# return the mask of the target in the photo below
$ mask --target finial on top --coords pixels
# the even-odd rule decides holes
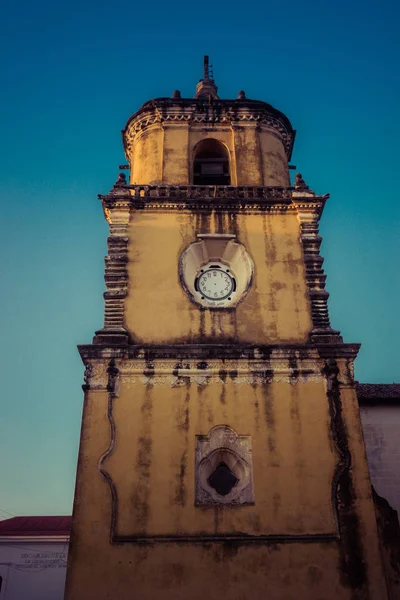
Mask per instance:
[[[180,99],[181,97],[181,92],[179,90],[175,90],[172,95],[172,98],[175,99]]]
[[[244,91],[242,90],[240,90],[238,94],[238,95],[237,99],[241,100],[246,99],[246,96]]]
[[[297,173],[296,172],[294,185],[295,189],[306,189],[308,190],[309,188],[305,182],[301,174],[302,173]]]
[[[195,98],[211,98],[218,99],[217,91],[217,87],[214,82],[212,73],[210,71],[209,58],[206,54],[204,57],[204,74],[203,79],[200,80],[196,87],[196,93]]]
[[[206,55],[204,57],[204,80],[208,80],[209,78],[209,57],[210,56]]]

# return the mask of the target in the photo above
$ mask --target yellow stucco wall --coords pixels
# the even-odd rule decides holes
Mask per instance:
[[[256,545],[240,546],[216,544],[209,543],[202,546],[180,546],[175,544],[134,547],[127,545],[109,549],[104,545],[87,555],[77,567],[76,577],[85,582],[85,593],[71,580],[67,600],[129,600],[133,598],[143,600],[219,600],[224,597],[233,600],[294,600],[314,598],[324,600],[352,600],[355,596],[351,590],[343,588],[336,573],[338,554],[335,547],[321,544],[296,544],[261,546]],[[99,562],[113,566],[112,570],[102,571],[101,581],[94,581],[90,574]],[[382,600],[387,597],[380,594],[375,596],[374,600]],[[105,537],[98,534],[96,541],[105,541]],[[289,569],[283,565],[290,565]]]
[[[161,183],[162,179],[163,154],[164,140],[164,133],[162,128],[158,123],[149,127],[142,133],[137,136],[130,160],[132,166],[130,174],[130,184],[156,184]]]
[[[287,160],[282,142],[268,131],[266,131],[261,128],[259,135],[262,161],[263,185],[268,186],[275,186],[277,185],[290,186],[290,180]]]
[[[253,185],[260,186],[264,185],[262,167],[262,161],[260,149],[260,143],[258,131],[255,124],[245,127],[241,127],[235,128],[234,133],[235,154],[237,170],[237,185]]]
[[[131,167],[131,184],[139,184],[192,185],[194,149],[201,140],[211,138],[220,141],[228,149],[230,161],[231,185],[268,186],[290,186],[287,157],[282,143],[273,132],[259,127],[254,123],[233,127],[222,124],[206,127],[194,124],[190,127],[186,122],[149,125],[145,130],[137,135],[128,157]]]
[[[281,533],[316,533],[331,532],[335,529],[331,503],[331,482],[336,460],[329,443],[327,403],[320,402],[320,396],[324,393],[323,382],[294,386],[287,383],[278,383],[265,386],[238,384],[229,375],[225,384],[181,386],[171,387],[170,383],[143,386],[138,377],[134,383],[129,377],[121,379],[119,398],[115,400],[114,417],[118,433],[117,447],[104,466],[117,485],[120,507],[117,529],[119,535],[143,533],[153,534],[182,533],[225,533],[239,531],[250,534]],[[200,509],[194,506],[194,465],[195,435],[206,434],[216,424],[227,424],[239,434],[252,436],[256,505],[227,509]]]
[[[310,312],[306,286],[302,250],[299,238],[299,224],[296,214],[248,214],[224,215],[211,212],[207,215],[187,211],[169,212],[159,210],[152,212],[135,211],[132,215],[129,230],[130,247],[128,268],[129,290],[125,307],[126,327],[136,342],[155,343],[218,340],[222,341],[231,339],[251,343],[306,342],[311,328]],[[237,240],[245,246],[254,263],[254,280],[248,293],[236,309],[214,310],[200,310],[199,306],[190,300],[179,281],[178,264],[180,255],[190,243],[197,241],[196,234],[222,232],[236,234]]]
[[[189,160],[189,130],[187,125],[170,125],[164,124],[163,167],[162,181],[166,184],[181,185],[187,185],[189,182],[188,178]]]
[[[345,423],[349,450],[351,454],[351,474],[355,494],[354,507],[359,526],[360,542],[364,555],[371,598],[390,598],[387,593],[379,544],[375,511],[372,497],[371,482],[369,474],[358,400],[355,389],[351,386],[343,386],[340,392],[343,419]]]
[[[280,381],[264,385],[239,384],[229,377],[224,384],[199,385],[182,382],[175,387],[156,374],[152,377],[121,375],[119,396],[112,403],[112,416],[115,427],[115,445],[104,467],[115,483],[118,498],[117,531],[118,535],[133,535],[242,532],[251,534],[280,533],[330,533],[335,530],[331,500],[331,481],[338,454],[332,439],[325,383],[322,378],[296,383]],[[205,596],[211,600],[219,600],[223,594],[233,600],[292,600],[305,599],[344,600],[358,598],[346,583],[343,573],[343,554],[337,541],[258,544],[210,543],[153,543],[147,546],[128,543],[109,543],[111,515],[111,496],[109,487],[98,471],[98,461],[110,445],[110,427],[107,391],[91,391],[86,395],[72,538],[66,599],[127,600],[133,597],[143,600],[200,600]],[[252,435],[255,500],[254,507],[194,507],[194,457],[195,435],[206,434],[214,424],[229,424],[239,433]],[[344,420],[349,431],[353,480],[356,496],[355,507],[360,533],[359,544],[365,561],[370,600],[387,599],[382,574],[369,483],[355,392],[346,388],[342,393]],[[98,363],[95,369],[104,373],[107,365]]]

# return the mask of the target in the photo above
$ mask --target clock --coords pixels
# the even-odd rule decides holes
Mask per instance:
[[[236,281],[229,268],[222,264],[208,264],[203,267],[195,279],[194,286],[196,291],[199,293],[202,300],[206,300],[213,303],[223,301],[230,301],[236,289]]]
[[[197,235],[198,241],[192,243],[180,254],[178,272],[179,280],[184,290],[188,295],[191,301],[206,309],[212,310],[217,309],[234,309],[245,297],[251,286],[254,269],[252,260],[244,246],[235,239],[235,235],[223,233],[202,233]]]

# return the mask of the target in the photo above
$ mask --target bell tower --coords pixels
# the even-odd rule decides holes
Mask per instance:
[[[182,98],[179,93],[149,101],[130,117],[123,131],[123,143],[130,170],[129,182],[123,172],[109,193],[100,197],[110,231],[105,268],[105,315],[103,328],[96,332],[92,344],[78,347],[85,366],[84,404],[66,592],[66,599],[217,600],[224,596],[232,600],[387,599],[353,373],[359,344],[347,344],[330,325],[318,225],[328,195],[315,195],[299,174],[291,187],[288,167],[296,134],[286,116],[265,102],[247,99],[243,90],[234,101],[220,99],[206,56],[203,75],[194,98]]]

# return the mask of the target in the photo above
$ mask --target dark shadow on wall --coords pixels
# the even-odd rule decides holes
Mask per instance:
[[[374,500],[380,546],[390,600],[400,600],[400,525],[397,511],[392,508],[386,499],[378,495],[372,485],[373,500]]]

